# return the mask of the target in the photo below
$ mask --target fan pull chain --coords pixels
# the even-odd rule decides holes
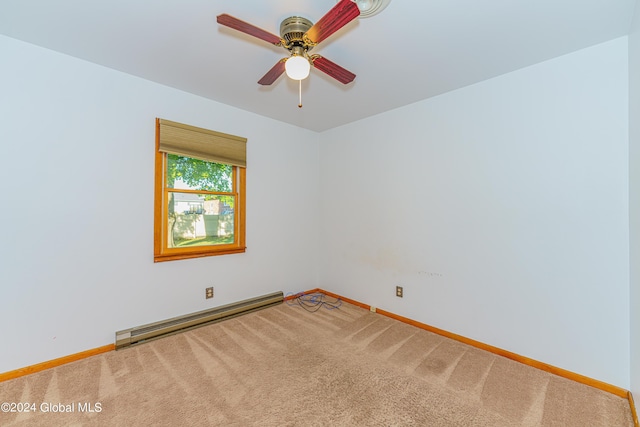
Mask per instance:
[[[298,107],[301,108],[302,108],[302,90],[301,86],[302,84],[302,80],[299,80],[299,102]]]

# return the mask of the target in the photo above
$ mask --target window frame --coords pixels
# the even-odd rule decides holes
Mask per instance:
[[[246,168],[233,165],[232,177],[235,200],[234,215],[234,242],[229,244],[169,248],[167,244],[168,239],[168,196],[169,190],[166,185],[167,161],[167,153],[160,151],[160,119],[156,119],[156,138],[155,161],[154,194],[154,262],[159,262],[241,253],[246,251],[245,221],[246,215]]]

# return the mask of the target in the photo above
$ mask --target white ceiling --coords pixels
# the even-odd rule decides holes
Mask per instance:
[[[242,109],[315,131],[321,131],[424,99],[577,50],[628,34],[637,0],[395,0],[379,15],[354,21],[323,42],[313,50],[356,74],[355,82],[345,86],[315,69],[303,84],[303,108],[298,109],[298,84],[283,76],[270,87],[262,87],[256,83],[277,61],[287,55],[286,50],[216,24],[216,15],[227,13],[278,35],[280,22],[291,15],[303,16],[315,22],[336,4],[336,0],[101,0],[0,0],[0,34],[45,47]]]

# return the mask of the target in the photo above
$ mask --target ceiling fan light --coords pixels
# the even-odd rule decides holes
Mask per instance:
[[[309,61],[305,58],[301,56],[291,56],[285,63],[285,68],[287,76],[295,80],[302,80],[308,77],[310,70],[310,65]]]

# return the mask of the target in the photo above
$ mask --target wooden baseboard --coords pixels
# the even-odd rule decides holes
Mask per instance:
[[[111,351],[115,350],[115,344],[108,345],[88,350],[70,355],[44,362],[4,373],[0,373],[0,382],[9,380],[59,366],[86,358]]]
[[[628,394],[627,398],[628,398],[631,410],[632,416],[634,422],[634,426],[636,427],[640,427],[640,422],[639,422],[637,413],[632,393],[629,390]]]
[[[320,289],[317,289],[313,291],[315,292],[319,292],[336,299],[339,299],[343,301],[362,308],[369,310],[371,309],[371,306],[362,303],[358,301],[347,298],[337,294]]]
[[[557,367],[493,346],[459,335],[380,309],[376,308],[376,313],[383,315],[431,332],[472,346],[507,358],[524,364],[553,374],[571,380],[608,392],[620,397],[631,400],[632,399],[629,391],[619,387]],[[366,309],[370,310],[371,306],[341,296],[318,288],[304,293],[310,293],[319,292],[334,298],[339,298],[344,301]]]
[[[290,294],[284,297],[284,301],[289,301],[297,298],[302,295],[307,294],[311,294],[315,293],[322,292],[322,290],[318,288],[307,291],[294,294]]]

